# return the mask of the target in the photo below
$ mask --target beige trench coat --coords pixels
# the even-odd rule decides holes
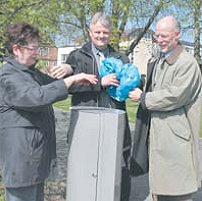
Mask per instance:
[[[151,122],[149,144],[150,144],[149,155],[149,180],[151,193],[161,195],[181,195],[191,193],[196,191],[200,185],[198,150],[198,140],[200,123],[200,106],[201,100],[199,100],[201,88],[201,75],[199,67],[194,58],[188,53],[184,49],[180,44],[174,51],[172,55],[166,58],[166,60],[157,68],[156,75],[152,80],[152,91],[145,94],[145,106],[151,113]]]

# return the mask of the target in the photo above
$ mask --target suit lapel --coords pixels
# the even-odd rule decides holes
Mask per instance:
[[[149,91],[152,83],[152,76],[154,69],[155,65],[158,63],[159,59],[157,59],[152,62],[148,64],[147,74],[147,78],[146,89],[145,90],[146,92]]]

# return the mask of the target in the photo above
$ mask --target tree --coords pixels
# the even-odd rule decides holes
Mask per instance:
[[[184,25],[182,28],[183,32],[184,31],[190,30],[193,34],[194,42],[194,55],[199,64],[200,62],[201,64],[201,53],[200,51],[201,47],[200,43],[201,39],[202,21],[201,13],[202,11],[202,1],[200,0],[180,0],[176,2],[176,7],[174,8],[178,9],[178,16],[180,20]],[[183,13],[181,16],[180,13]]]
[[[201,30],[200,25],[200,19],[201,15],[202,1],[200,0],[196,0],[192,1],[193,3],[193,9],[194,25],[194,55],[196,59],[199,62],[197,63],[201,63],[200,45],[200,34]]]
[[[154,21],[161,9],[168,5],[173,0],[158,0],[160,1],[152,0],[127,0],[129,1],[121,0],[89,0],[84,2],[80,0],[71,4],[71,8],[70,11],[63,14],[63,22],[62,20],[63,33],[70,30],[78,31],[76,32],[80,34],[82,29],[83,42],[89,40],[88,31],[89,25],[89,21],[93,13],[97,11],[107,11],[109,15],[111,15],[114,27],[111,41],[111,45],[117,49],[119,49],[119,45],[121,38],[127,27],[129,23],[131,27],[141,28],[142,32],[139,32],[135,40],[127,51],[127,55],[131,52],[150,27]],[[70,29],[70,26],[75,28]],[[78,34],[75,35],[78,37]]]
[[[152,24],[159,13],[161,9],[163,9],[164,6],[168,3],[170,2],[166,2],[162,0],[160,0],[158,4],[156,5],[155,6],[152,14],[148,19],[147,23],[146,24],[141,30],[135,39],[134,39],[129,48],[126,52],[127,56],[128,55],[132,52],[135,47],[139,42],[141,39],[145,34],[147,32],[151,25]]]
[[[24,21],[31,23],[37,26],[40,30],[43,36],[43,43],[51,43],[52,41],[52,33],[57,33],[59,21],[60,13],[64,6],[64,2],[59,2],[55,0],[25,0],[27,1],[21,0],[14,0],[10,1],[4,0],[0,2],[0,27],[1,25],[0,34],[0,47],[2,47],[4,42],[5,36],[5,28],[10,24],[15,22]],[[68,7],[68,1],[64,1],[66,2],[65,6]]]
[[[176,3],[175,7],[186,7],[178,0],[127,0],[129,1],[121,0],[79,0],[75,1],[65,0],[26,0],[28,1],[20,0],[14,0],[10,1],[2,0],[0,4],[0,23],[1,27],[0,34],[0,49],[3,45],[5,28],[8,24],[18,21],[26,21],[36,25],[42,33],[43,37],[43,44],[51,44],[55,43],[56,45],[61,44],[75,43],[76,39],[81,44],[89,40],[89,36],[88,33],[90,20],[93,14],[98,11],[104,11],[111,15],[114,26],[111,43],[116,49],[119,49],[119,44],[124,33],[127,29],[131,29],[131,33],[136,33],[133,41],[130,46],[126,51],[126,55],[130,54],[146,32],[150,29],[152,25],[160,14],[168,10],[171,4]],[[201,0],[195,0],[193,1],[198,3],[195,9],[196,17],[192,16],[192,19],[196,19],[198,22],[197,16],[199,16],[201,10],[197,11],[197,8],[201,7]],[[190,2],[194,5],[191,0],[181,0],[184,2]],[[197,27],[197,23],[195,23],[195,27]],[[139,32],[135,32],[138,28]]]

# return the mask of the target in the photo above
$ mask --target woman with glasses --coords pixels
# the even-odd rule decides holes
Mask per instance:
[[[39,40],[40,38],[38,29],[27,23],[17,23],[8,27],[6,34],[7,40],[7,51],[8,55],[0,72],[0,167],[6,191],[6,201],[44,201],[44,195],[43,191],[45,178],[47,178],[52,168],[55,167],[56,153],[55,118],[51,104],[55,102],[66,98],[68,94],[68,88],[74,83],[80,83],[95,84],[97,80],[95,76],[83,73],[68,77],[68,78],[57,80],[43,73],[35,68],[39,55]]]

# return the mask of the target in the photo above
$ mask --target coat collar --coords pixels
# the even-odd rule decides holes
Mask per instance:
[[[146,91],[148,91],[149,87],[151,84],[152,74],[155,66],[159,61],[160,57],[156,57],[156,58],[153,59],[153,58],[148,62],[147,75],[147,82]],[[177,60],[179,56],[184,49],[184,47],[180,44],[178,44],[176,48],[173,50],[172,54],[171,54],[167,57],[165,59],[166,62],[171,65],[175,63]]]
[[[3,59],[8,63],[9,63],[13,66],[14,66],[19,69],[23,71],[29,71],[29,69],[34,68],[34,66],[29,68],[28,67],[24,65],[19,63],[15,58],[11,57],[7,57]]]
[[[81,47],[82,52],[86,53],[87,54],[91,54],[92,55],[93,54],[92,49],[92,44],[93,43],[89,42],[85,44],[84,44],[82,48]],[[109,51],[109,55],[110,54],[114,52],[116,51],[109,45],[107,46],[109,47],[107,47]]]
[[[171,65],[175,63],[177,60],[179,56],[184,49],[184,47],[180,44],[178,44],[176,48],[172,51],[172,54],[165,58],[166,62]]]

